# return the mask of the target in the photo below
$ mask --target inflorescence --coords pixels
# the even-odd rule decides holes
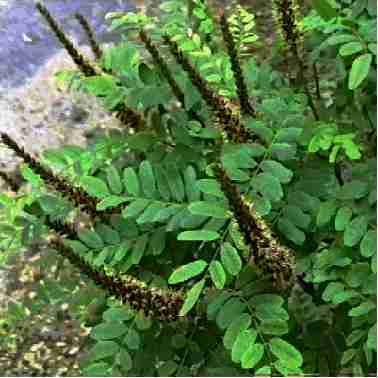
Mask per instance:
[[[319,121],[319,116],[305,78],[305,67],[303,59],[300,52],[300,48],[302,44],[302,36],[297,24],[298,14],[298,5],[296,4],[296,0],[274,0],[274,10],[276,21],[283,38],[287,45],[290,52],[299,68],[300,79],[307,97],[309,105],[313,113],[315,119]]]
[[[163,38],[168,45],[173,56],[187,74],[192,83],[197,89],[206,103],[212,110],[215,114],[217,119],[223,130],[231,141],[235,143],[247,143],[252,137],[242,124],[239,116],[232,107],[228,100],[218,95],[212,90],[209,87],[206,81],[201,76],[184,54],[179,48],[176,42],[171,40],[167,35]]]
[[[142,311],[148,317],[158,320],[171,322],[179,319],[179,313],[183,303],[183,296],[178,292],[164,291],[160,289],[147,287],[147,284],[130,276],[120,278],[115,277],[108,273],[102,268],[94,268],[65,244],[60,236],[53,238],[50,243],[51,247],[55,249],[62,255],[69,260],[69,262],[111,295],[113,295],[124,303],[127,304],[136,311]],[[59,234],[63,233],[73,239],[78,239],[72,226],[46,220],[46,225]]]
[[[262,217],[258,215],[253,207],[241,194],[236,185],[232,183],[229,177],[221,166],[217,165],[215,169],[216,176],[221,185],[222,190],[225,194],[229,202],[240,229],[245,239],[246,244],[250,246],[251,250],[251,261],[265,274],[271,274],[273,279],[273,284],[279,289],[285,290],[293,284],[295,259],[293,252],[288,247],[281,245],[277,238]]]
[[[95,34],[91,27],[89,23],[83,15],[79,13],[75,13],[75,17],[78,21],[87,35],[92,51],[95,56],[97,60],[101,59],[103,52],[99,44],[96,39]]]
[[[166,63],[163,58],[160,54],[157,48],[153,43],[151,39],[144,30],[141,30],[139,34],[140,38],[144,44],[147,50],[151,55],[155,64],[159,69],[164,77],[167,81],[170,86],[173,93],[181,105],[184,110],[185,108],[185,96],[183,92],[174,78]],[[205,125],[199,114],[192,109],[188,111],[190,117],[197,121],[202,125]]]
[[[234,39],[230,31],[228,23],[226,16],[224,12],[222,12],[220,20],[221,29],[223,34],[223,37],[231,63],[232,70],[234,75],[236,86],[242,112],[253,117],[256,117],[256,113],[254,108],[252,106],[249,99],[247,86],[245,82]]]
[[[102,217],[106,213],[101,213],[96,210],[96,206],[99,201],[98,199],[89,195],[82,188],[75,187],[64,179],[55,175],[52,171],[42,166],[40,162],[29,154],[21,147],[8,135],[2,132],[0,135],[2,142],[27,164],[28,164],[30,168],[44,180],[45,184],[61,194],[67,196],[72,201],[74,205],[89,213],[92,218],[98,216]]]
[[[86,76],[93,76],[97,74],[96,70],[87,60],[83,55],[79,53],[72,42],[67,36],[63,30],[44,5],[39,2],[36,4],[36,8],[45,19],[58,38],[73,60],[80,70]]]
[[[73,44],[58,23],[50,13],[46,7],[40,3],[36,3],[36,7],[45,19],[50,27],[80,70],[86,77],[101,75],[101,71],[92,66]],[[116,111],[115,116],[124,124],[136,130],[140,129],[143,121],[141,115],[130,108],[125,105],[127,104],[119,104],[115,111]],[[77,14],[76,17],[86,32],[88,36],[91,47],[97,59],[102,56],[102,52],[96,40],[89,24],[83,16]],[[110,74],[115,75],[111,71]]]

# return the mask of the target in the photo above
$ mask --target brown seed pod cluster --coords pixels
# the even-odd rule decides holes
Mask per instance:
[[[105,216],[106,212],[100,212],[95,209],[99,201],[98,199],[89,195],[82,188],[75,187],[64,179],[55,175],[52,171],[42,166],[40,162],[29,154],[21,147],[8,135],[4,133],[0,134],[3,143],[9,148],[14,151],[15,154],[26,162],[32,170],[42,178],[47,186],[67,197],[75,206],[80,207],[83,211],[88,212],[93,219],[97,216],[101,217]],[[121,210],[116,208],[112,210],[113,213]]]
[[[71,264],[78,268],[78,269],[111,295],[113,295],[123,302],[131,306],[134,310],[143,312],[148,317],[159,320],[169,322],[179,320],[179,312],[183,303],[183,299],[181,293],[169,292],[154,288],[150,288],[143,282],[129,276],[120,278],[114,277],[107,273],[102,268],[94,269],[79,256],[72,251],[69,247],[65,245],[60,237],[56,237],[50,243],[52,247],[69,260]]]
[[[234,39],[230,31],[228,22],[224,11],[222,11],[220,20],[220,24],[223,36],[223,39],[225,43],[230,60],[233,73],[235,80],[238,95],[240,103],[241,111],[246,114],[256,118],[256,112],[251,104],[249,99],[247,86],[244,77]]]
[[[242,124],[238,112],[228,100],[216,94],[209,86],[179,48],[176,42],[171,40],[167,35],[163,38],[168,45],[173,56],[187,74],[192,83],[197,89],[206,103],[216,115],[217,122],[230,140],[235,143],[245,143],[252,139],[252,135],[248,131]]]
[[[102,56],[103,52],[99,44],[96,39],[95,34],[86,18],[81,14],[76,12],[75,17],[79,23],[82,27],[86,34],[91,47],[93,53],[98,61]]]
[[[82,73],[86,76],[93,76],[97,74],[96,70],[88,61],[83,55],[79,53],[79,52],[60,26],[57,22],[52,16],[46,7],[42,3],[38,2],[36,4],[36,8],[45,19],[50,27],[69,54]]]
[[[283,290],[287,289],[293,284],[295,275],[294,274],[295,261],[294,254],[288,247],[281,245],[277,238],[262,217],[258,215],[253,207],[241,194],[237,186],[233,184],[224,169],[219,165],[214,167],[216,176],[221,185],[222,190],[225,194],[229,202],[240,229],[245,239],[246,244],[251,247],[251,262],[257,265],[264,274],[271,274],[273,279],[273,283],[278,289]]]
[[[155,64],[161,72],[163,76],[167,81],[170,86],[172,91],[174,95],[181,105],[184,110],[185,108],[185,96],[183,92],[174,78],[167,64],[159,52],[157,47],[153,43],[151,39],[144,30],[141,30],[139,34],[140,38],[144,44],[147,50],[151,55]],[[199,114],[192,109],[188,113],[191,118],[199,122],[204,127],[204,123]]]

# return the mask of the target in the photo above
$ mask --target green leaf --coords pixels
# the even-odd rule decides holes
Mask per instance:
[[[346,226],[344,233],[344,244],[347,246],[352,247],[358,243],[364,235],[366,233],[368,224],[368,220],[366,216],[362,215],[355,218]]]
[[[333,8],[328,0],[313,0],[312,3],[317,12],[323,19],[327,21],[335,17],[337,17],[337,11]]]
[[[148,207],[144,209],[143,213],[137,218],[136,222],[140,225],[142,224],[154,222],[154,220],[157,215],[160,211],[166,207],[166,204],[161,202],[153,202],[148,205]]]
[[[220,184],[215,180],[213,179],[201,179],[196,182],[197,187],[202,193],[213,195],[220,198],[224,198],[224,193],[222,192]]]
[[[164,377],[166,377],[173,376],[173,375],[176,371],[178,367],[178,364],[172,360],[168,360],[170,361],[165,361],[160,367],[159,365],[158,372],[159,376]]]
[[[303,359],[301,353],[292,345],[280,338],[272,338],[269,343],[270,347],[272,353],[288,367],[293,368],[299,367],[303,364]]]
[[[217,289],[221,289],[224,287],[226,280],[226,274],[221,263],[219,261],[215,260],[213,261],[212,261],[209,267],[209,272],[212,280],[214,284]]]
[[[330,283],[329,283],[324,291],[323,290],[322,299],[327,302],[333,301],[332,300],[332,298],[339,292],[343,292],[344,288],[344,284],[343,284],[339,282],[332,282]]]
[[[241,360],[241,365],[243,369],[251,369],[255,367],[259,362],[262,358],[264,354],[264,348],[263,344],[257,343],[247,347],[247,349],[243,354]],[[257,375],[257,372],[255,372],[255,375]],[[271,373],[266,374],[269,376],[270,374]]]
[[[124,183],[128,194],[129,194],[136,197],[140,195],[140,186],[138,177],[134,169],[130,167],[126,167],[124,171],[123,176]]]
[[[240,362],[242,357],[245,352],[250,346],[254,344],[257,336],[257,334],[256,330],[252,329],[246,329],[248,330],[241,331],[237,337],[234,344],[233,345],[231,354],[232,360],[232,361],[236,363]]]
[[[137,216],[139,214],[147,207],[150,202],[150,200],[144,199],[137,199],[131,203],[122,211],[122,215],[124,218],[128,218]]]
[[[165,174],[168,182],[169,187],[174,198],[179,202],[183,202],[183,201],[185,197],[185,189],[183,181],[180,172],[177,167],[175,163],[170,163],[166,165],[166,169],[164,171]]]
[[[266,160],[261,163],[260,167],[264,172],[269,173],[275,177],[282,183],[289,183],[291,180],[293,176],[293,172],[280,163],[276,161],[270,160]]]
[[[184,172],[184,175],[185,189],[188,199],[189,203],[190,202],[198,201],[200,198],[200,191],[196,184],[196,172],[195,170],[192,166],[188,166]]]
[[[283,216],[290,221],[296,226],[299,228],[306,230],[310,224],[311,222],[311,218],[309,215],[304,213],[300,207],[293,205],[288,205],[284,207],[283,212]]]
[[[335,230],[338,231],[344,231],[346,226],[348,225],[352,217],[353,213],[352,209],[348,207],[344,206],[338,210],[335,219]]]
[[[252,320],[250,315],[245,313],[244,313],[240,315],[240,316],[233,320],[229,327],[227,329],[223,338],[223,343],[226,349],[227,349],[231,350],[234,343],[238,335],[245,330],[251,325]]]
[[[369,190],[367,182],[362,181],[358,180],[354,180],[344,184],[339,190],[337,195],[339,199],[344,200],[360,199],[368,195]]]
[[[256,317],[259,318],[261,321],[266,320],[285,320],[285,321],[289,319],[289,316],[286,310],[282,307],[269,302],[265,302],[267,303],[262,303],[256,306],[255,305]],[[252,299],[249,303],[253,303]]]
[[[232,294],[228,292],[220,291],[222,292],[218,292],[214,299],[208,304],[207,311],[207,316],[209,320],[214,320],[220,309],[223,308],[224,303],[230,298]]]
[[[152,320],[144,315],[142,311],[141,311],[137,313],[135,317],[135,324],[139,331],[140,330],[146,330],[151,328],[152,324]]]
[[[258,376],[271,376],[271,367],[269,366],[264,366],[256,370],[255,375]]]
[[[170,276],[168,280],[169,285],[170,284],[175,284],[186,281],[202,273],[207,266],[208,265],[206,261],[202,260],[198,260],[198,261],[193,262],[182,266],[175,270]]]
[[[99,198],[105,198],[110,195],[108,188],[105,182],[100,179],[96,177],[89,176],[85,176],[80,179],[80,183],[89,195]]]
[[[278,228],[280,231],[285,237],[293,242],[298,245],[302,245],[304,242],[306,237],[304,232],[299,229],[289,220],[285,218],[281,218],[278,222]]]
[[[357,354],[358,350],[356,349],[347,349],[343,354],[341,360],[341,365],[345,365],[349,363],[354,357]]]
[[[101,341],[94,345],[94,347],[89,351],[90,359],[93,361],[99,360],[105,358],[112,356],[118,353],[119,349],[119,345],[116,343],[112,341]]]
[[[323,226],[329,223],[331,219],[334,215],[336,211],[337,207],[336,208],[336,203],[334,200],[330,200],[325,202],[321,203],[317,217],[317,218],[316,222],[319,227]]]
[[[131,262],[136,265],[139,264],[145,252],[148,242],[149,234],[145,234],[140,237],[137,240],[133,248],[131,256]]]
[[[280,295],[274,294],[260,294],[252,297],[249,301],[250,305],[256,308],[260,306],[265,306],[269,303],[269,306],[278,308],[282,307],[285,301],[284,300]]]
[[[103,313],[103,319],[108,322],[120,322],[129,320],[133,318],[134,316],[134,311],[130,309],[129,309],[125,306],[121,307],[114,307],[107,310]]]
[[[370,301],[365,301],[358,306],[354,307],[350,310],[349,309],[348,315],[351,317],[353,317],[362,316],[367,314],[372,310],[376,308],[376,304]]]
[[[377,324],[375,324],[369,329],[367,342],[366,344],[369,349],[377,350]]]
[[[161,254],[164,250],[166,242],[166,236],[165,227],[162,227],[155,230],[150,240],[150,247],[154,256],[157,256]]]
[[[363,45],[359,42],[357,41],[356,43],[355,41],[344,44],[339,50],[339,54],[342,56],[346,56],[354,54],[363,50],[364,49]]]
[[[178,235],[177,240],[196,241],[212,241],[217,239],[221,236],[216,232],[214,231],[204,230],[198,230],[194,231],[186,231],[182,232]]]
[[[148,86],[148,85],[152,85],[156,84],[157,78],[157,77],[154,71],[150,68],[146,64],[142,62],[138,67],[139,75],[140,78],[143,83]]]
[[[155,193],[155,186],[156,184],[153,169],[149,161],[143,161],[140,166],[139,169],[139,175],[142,186],[143,191],[147,198],[153,198]]]
[[[225,329],[230,326],[230,325],[234,319],[244,312],[247,306],[244,302],[242,302],[237,298],[230,298],[227,302],[223,303],[221,308],[216,317],[216,322],[220,329]]]
[[[275,177],[270,174],[266,173],[259,173],[256,177],[252,178],[250,183],[253,188],[257,191],[261,193],[266,198],[273,202],[279,201],[283,197],[283,193],[281,185],[279,180]]]
[[[377,247],[377,235],[375,231],[373,230],[369,230],[364,236],[361,242],[360,247],[360,251],[362,256],[367,258],[372,256],[376,253]]]
[[[346,342],[347,346],[351,346],[357,342],[363,337],[366,335],[366,331],[361,329],[357,329],[357,330],[352,331],[350,335],[347,337]]]
[[[103,362],[99,362],[89,365],[90,366],[83,368],[83,372],[85,376],[94,377],[101,377],[108,376],[110,367],[107,363]]]
[[[111,227],[105,224],[97,224],[95,230],[101,238],[106,244],[118,245],[120,242],[120,236],[118,232]]]
[[[271,149],[272,154],[273,158],[275,158],[281,161],[285,161],[290,160],[294,158],[296,154],[296,146],[288,143],[273,143]]]
[[[191,213],[197,215],[212,217],[222,219],[226,219],[230,217],[228,210],[223,208],[217,203],[202,201],[197,201],[192,203],[191,203],[188,208]]]
[[[115,339],[123,335],[127,330],[127,326],[124,324],[120,322],[115,322],[111,322],[101,323],[93,328],[90,334],[91,338],[95,339],[96,340],[104,340]]]
[[[226,269],[230,274],[235,276],[238,275],[242,267],[242,262],[240,257],[237,251],[230,243],[227,242],[222,245],[221,254],[221,259],[222,263]]]
[[[132,359],[129,353],[125,348],[121,348],[120,352],[119,353],[119,363],[122,369],[122,371],[126,372],[132,369]]]
[[[284,335],[288,333],[288,326],[287,322],[283,320],[276,319],[274,320],[263,320],[259,326],[259,331],[260,331],[264,334],[268,334],[273,335],[280,336]]]
[[[122,193],[123,189],[121,178],[117,169],[112,165],[108,167],[106,171],[108,183],[111,190],[114,194],[118,194]]]
[[[138,350],[140,346],[141,342],[140,336],[137,331],[133,328],[132,328],[127,329],[126,327],[127,332],[123,340],[123,344],[127,346],[129,350]]]
[[[127,201],[128,200],[124,197],[123,197],[111,195],[102,200],[97,204],[96,209],[99,211],[103,211],[109,208],[113,208],[118,206],[123,203]]]
[[[162,198],[166,201],[170,201],[171,197],[171,194],[167,179],[164,173],[164,169],[159,165],[158,165],[154,167],[156,182],[159,193]]]
[[[339,45],[337,44],[345,43],[358,40],[357,39],[357,37],[351,34],[335,34],[337,35],[333,35],[324,42],[330,46]]]
[[[185,316],[194,306],[197,302],[204,287],[205,283],[205,279],[203,279],[198,282],[187,292],[185,300],[179,314],[179,316]]]
[[[367,263],[360,262],[362,263],[356,263],[350,266],[350,268],[347,273],[345,277],[345,281],[350,287],[355,288],[362,286],[368,276],[370,272],[370,268],[368,263],[366,262]]]
[[[104,247],[104,243],[100,236],[94,231],[85,229],[83,230],[78,231],[78,236],[80,240],[90,248],[93,249],[101,249]]]
[[[348,87],[350,90],[354,90],[364,81],[368,74],[372,60],[373,55],[368,53],[369,54],[364,54],[355,59],[353,63],[349,74]]]

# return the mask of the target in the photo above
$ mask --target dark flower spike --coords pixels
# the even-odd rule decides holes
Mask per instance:
[[[230,60],[233,73],[236,84],[237,92],[239,99],[242,113],[255,117],[256,117],[256,113],[249,100],[248,91],[244,78],[234,39],[230,31],[227,19],[225,14],[223,10],[221,12],[220,24],[224,40]]]
[[[72,265],[76,267],[91,279],[99,286],[105,290],[111,295],[113,295],[123,303],[127,304],[137,311],[142,311],[148,317],[159,320],[169,322],[179,320],[179,313],[183,303],[183,296],[178,292],[165,291],[155,288],[150,288],[145,283],[130,276],[115,277],[108,273],[102,268],[95,269],[91,266],[81,257],[72,251],[72,249],[65,244],[60,236],[54,238],[49,244],[62,255],[68,259]],[[56,223],[52,223],[48,219],[45,224],[60,234],[62,231],[72,237],[74,233],[70,226],[66,226],[63,231],[61,226]]]
[[[86,34],[92,50],[92,51],[98,61],[102,56],[103,52],[99,44],[96,39],[95,34],[86,18],[81,14],[76,12],[75,17],[78,21],[82,27]]]
[[[57,176],[50,170],[42,166],[36,159],[26,152],[10,137],[6,133],[1,133],[0,136],[4,144],[9,148],[14,151],[14,153],[28,164],[31,169],[43,179],[46,185],[66,196],[71,200],[74,205],[89,213],[92,218],[99,217],[105,217],[107,213],[105,212],[100,212],[95,209],[99,201],[98,199],[87,194],[83,189],[73,186],[65,180]],[[118,211],[113,209],[114,212]]]
[[[176,42],[172,41],[168,36],[164,36],[164,40],[168,45],[173,56],[187,74],[192,83],[197,89],[208,106],[212,109],[216,116],[218,122],[228,138],[235,143],[246,143],[252,139],[252,135],[242,125],[238,111],[233,108],[229,101],[222,97],[217,95],[214,91],[210,89],[206,81],[201,76],[179,48]]]
[[[74,45],[57,22],[52,16],[48,10],[44,5],[39,2],[36,3],[36,8],[45,19],[49,25],[51,29],[55,34],[61,43],[67,51],[71,57],[82,73],[86,76],[93,76],[97,74],[95,69],[82,54],[78,51]]]
[[[10,189],[14,192],[18,192],[19,188],[20,190],[20,185],[8,174],[2,171],[0,171],[0,176]]]
[[[291,54],[298,65],[299,69],[300,79],[303,85],[305,93],[307,97],[309,105],[313,113],[315,119],[319,121],[319,116],[306,81],[305,74],[305,66],[300,51],[301,42],[302,36],[297,24],[298,12],[298,7],[295,0],[274,0],[276,21],[278,25],[283,38],[285,41]]]
[[[141,30],[139,34],[140,38],[144,44],[147,50],[151,55],[155,64],[169,84],[174,95],[181,105],[184,110],[185,108],[185,96],[183,92],[174,78],[166,63],[160,54],[157,48],[153,43],[150,37],[146,34],[144,30]],[[199,122],[204,127],[204,123],[200,116],[195,111],[191,109],[188,113],[191,118]]]
[[[257,214],[252,204],[247,201],[240,192],[236,185],[232,183],[224,169],[220,165],[216,165],[214,170],[217,178],[221,185],[222,190],[225,194],[229,202],[239,227],[245,239],[246,244],[250,246],[251,250],[251,262],[257,265],[262,273],[272,275],[273,283],[276,288],[282,290],[288,289],[294,282],[295,274],[294,275],[295,264],[294,253],[288,247],[281,245],[277,238],[262,217]]]
[[[123,124],[126,126],[131,128],[137,131],[139,131],[143,129],[145,125],[143,117],[137,112],[130,108],[124,103],[119,103],[115,109],[114,108],[115,113],[115,117]]]

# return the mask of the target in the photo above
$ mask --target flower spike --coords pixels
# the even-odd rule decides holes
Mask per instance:
[[[244,79],[243,73],[232,33],[230,31],[227,19],[225,15],[224,11],[222,11],[220,21],[224,41],[226,45],[229,57],[230,57],[231,65],[236,84],[237,91],[239,99],[242,112],[253,117],[256,117],[256,111],[252,106],[249,100],[248,91],[247,86]]]

